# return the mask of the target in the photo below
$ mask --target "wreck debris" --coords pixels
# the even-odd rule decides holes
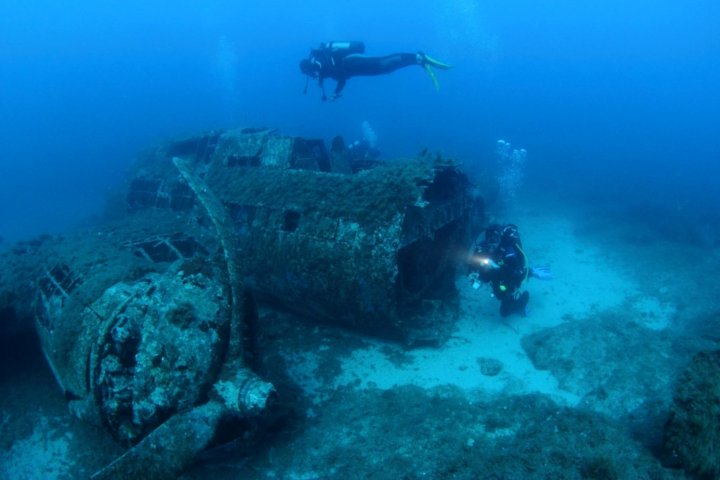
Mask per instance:
[[[174,478],[212,439],[217,425],[229,416],[253,417],[270,408],[275,395],[273,386],[256,375],[244,347],[253,331],[244,321],[257,299],[317,320],[407,342],[440,343],[450,335],[456,298],[455,269],[466,246],[470,203],[465,175],[450,161],[424,156],[413,161],[389,163],[351,175],[340,151],[328,152],[322,141],[279,135],[268,129],[244,129],[200,135],[167,144],[139,159],[129,174],[124,197],[124,213],[97,228],[46,239],[34,246],[32,255],[8,254],[0,258],[15,272],[0,279],[0,298],[25,300],[17,312],[32,312],[45,356],[75,415],[103,425],[130,450],[94,476],[100,478]],[[12,280],[30,276],[35,287],[11,290]]]
[[[129,206],[138,195],[137,186],[157,185],[158,192],[142,192],[147,198],[158,198],[160,189],[181,192],[173,163],[182,162],[222,204],[231,221],[223,227],[235,240],[237,266],[245,283],[259,298],[309,317],[382,336],[420,342],[439,343],[447,335],[454,288],[454,269],[461,251],[466,246],[469,211],[471,207],[466,178],[452,162],[426,156],[414,161],[390,163],[353,175],[334,172],[345,171],[339,152],[328,153],[321,141],[279,136],[267,131],[234,131],[211,135],[212,141],[195,138],[194,143],[215,145],[210,151],[168,145],[136,166],[127,196]],[[169,209],[183,201],[170,198],[160,207],[157,202],[149,202],[144,209]]]

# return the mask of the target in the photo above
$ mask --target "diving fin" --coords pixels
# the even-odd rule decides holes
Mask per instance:
[[[424,62],[422,63],[425,65],[429,65],[443,70],[447,70],[452,68],[452,65],[451,65],[444,63],[432,58],[425,54],[422,54]]]
[[[452,68],[452,66],[448,64],[439,61],[430,57],[423,52],[417,52],[417,62],[423,67],[430,77],[437,91],[439,88],[439,84],[435,74],[432,67],[435,67],[440,69],[445,70]]]
[[[423,63],[423,67],[430,77],[436,90],[439,91],[439,85],[438,81],[434,72],[428,63]]]

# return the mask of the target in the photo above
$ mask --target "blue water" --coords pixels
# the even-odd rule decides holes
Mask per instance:
[[[717,1],[478,1],[254,1],[163,2],[5,1],[0,11],[0,236],[9,241],[63,230],[100,211],[108,190],[117,184],[136,153],[163,139],[213,128],[262,125],[278,128],[284,133],[329,139],[336,134],[357,139],[363,120],[374,126],[384,157],[412,156],[424,146],[455,156],[471,169],[491,160],[496,139],[502,138],[528,149],[528,181],[537,185],[662,200],[712,212],[720,205],[716,187],[720,166],[720,37],[717,33],[720,5]],[[409,68],[384,77],[350,79],[343,98],[334,103],[321,103],[319,89],[311,84],[306,96],[298,64],[318,42],[336,39],[364,40],[369,55],[422,50],[456,67],[438,75],[442,90],[436,92],[421,69]]]

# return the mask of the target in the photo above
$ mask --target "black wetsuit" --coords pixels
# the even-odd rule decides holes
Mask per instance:
[[[520,287],[527,277],[529,272],[525,255],[522,250],[520,240],[503,239],[499,245],[493,250],[485,241],[476,252],[479,256],[491,259],[498,267],[481,267],[478,273],[478,278],[485,283],[490,283],[495,297],[501,301],[500,312],[501,316],[505,317],[513,313],[524,314],[526,306],[529,300],[529,292],[520,292]]]
[[[331,42],[311,51],[310,61],[318,67],[318,81],[322,88],[325,78],[330,78],[338,82],[333,94],[338,97],[345,86],[347,79],[356,76],[371,76],[387,74],[404,67],[419,64],[417,54],[411,53],[397,53],[379,57],[370,57],[357,52],[364,52],[364,46],[359,42],[349,42],[353,45],[348,48],[337,47],[337,42]],[[351,48],[356,45],[360,46],[356,48]]]

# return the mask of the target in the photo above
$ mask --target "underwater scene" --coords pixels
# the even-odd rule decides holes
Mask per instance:
[[[0,358],[0,480],[47,479],[465,479],[720,479],[720,74],[720,3],[708,0],[611,1],[308,1],[106,2],[5,1],[0,22]]]

